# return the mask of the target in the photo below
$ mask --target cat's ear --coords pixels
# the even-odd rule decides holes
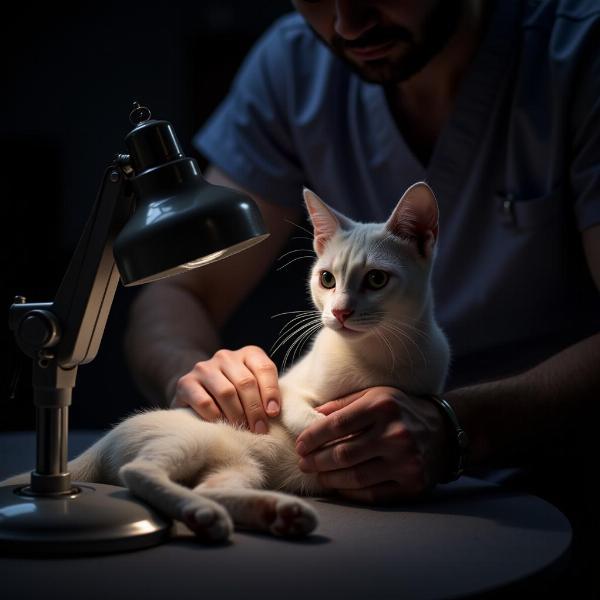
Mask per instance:
[[[303,195],[314,230],[314,241],[313,243],[315,251],[319,257],[322,253],[324,248],[328,242],[339,229],[349,229],[353,223],[348,219],[330,207],[313,192],[309,189],[305,187],[303,190]]]
[[[439,216],[436,198],[431,188],[424,182],[418,182],[409,187],[400,200],[386,223],[386,229],[394,235],[408,240],[415,243],[418,251],[421,256],[428,258],[432,255],[434,246],[438,236],[438,220]]]

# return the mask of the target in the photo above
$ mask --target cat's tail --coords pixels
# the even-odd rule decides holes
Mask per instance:
[[[0,487],[4,486],[15,485],[26,485],[30,480],[30,472],[26,472],[16,475],[12,476],[0,482]]]
[[[77,457],[68,463],[68,470],[71,474],[72,481],[99,482],[101,479],[101,455],[102,457],[101,444],[101,439]]]

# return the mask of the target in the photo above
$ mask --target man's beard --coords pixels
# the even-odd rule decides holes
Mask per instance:
[[[422,28],[422,40],[415,41],[414,36],[409,30],[401,26],[382,27],[376,26],[371,29],[362,37],[354,40],[346,40],[337,35],[328,42],[321,38],[332,51],[347,64],[363,79],[369,82],[383,84],[392,84],[407,80],[424,68],[446,45],[456,31],[465,7],[464,0],[452,1],[440,0],[425,21]],[[357,62],[348,56],[345,50],[354,48],[358,49],[383,44],[392,41],[397,42],[386,56],[380,59]]]

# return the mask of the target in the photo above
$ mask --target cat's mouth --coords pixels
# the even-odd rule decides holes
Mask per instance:
[[[328,328],[345,337],[357,337],[361,335],[368,334],[373,328],[371,323],[367,324],[359,321],[349,323],[346,321],[342,323],[336,319],[324,319],[323,323]]]
[[[337,328],[336,327],[336,332],[340,333],[340,334],[349,336],[361,334],[365,332],[364,330],[356,329],[348,326],[344,324]]]

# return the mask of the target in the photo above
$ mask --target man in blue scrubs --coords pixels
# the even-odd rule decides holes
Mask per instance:
[[[296,13],[278,20],[256,45],[242,67],[229,94],[194,142],[210,161],[209,180],[247,191],[257,202],[272,234],[269,240],[230,259],[227,267],[217,264],[144,288],[134,307],[128,341],[132,367],[146,393],[165,406],[190,406],[207,420],[223,417],[263,434],[280,408],[275,366],[260,348],[221,350],[217,331],[271,266],[302,214],[301,189],[305,184],[354,220],[383,221],[404,190],[415,181],[426,180],[436,192],[440,209],[440,242],[433,281],[438,319],[450,339],[454,360],[445,398],[470,438],[470,466],[525,464],[555,448],[569,448],[596,414],[600,392],[600,93],[600,7],[592,0],[501,1],[389,0],[295,0]],[[439,404],[409,397],[392,388],[372,388],[326,406],[325,412],[344,416],[321,420],[300,436],[303,469],[319,472],[323,483],[350,498],[372,502],[413,496],[455,475],[462,452],[454,425]],[[348,454],[327,443],[357,432],[358,451]],[[376,442],[363,433],[371,429],[382,432]]]

